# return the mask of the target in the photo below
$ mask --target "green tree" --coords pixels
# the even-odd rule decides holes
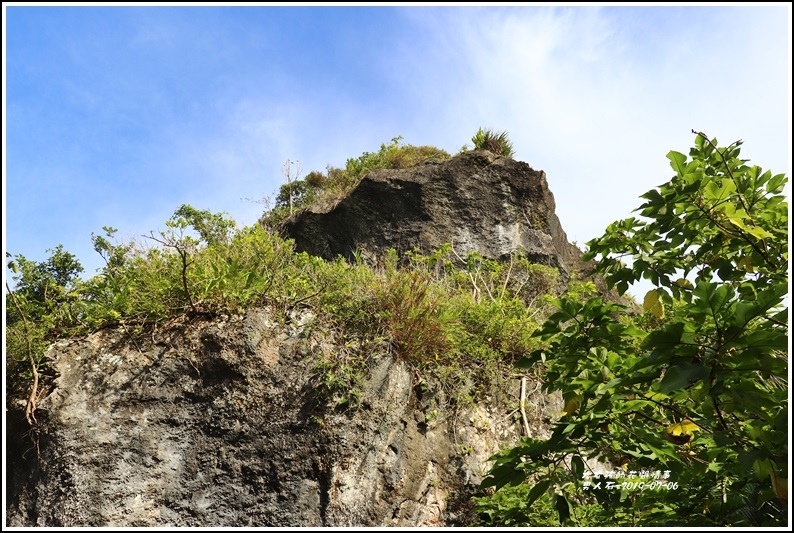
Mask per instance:
[[[52,254],[45,262],[30,261],[21,255],[12,256],[7,253],[8,265],[16,285],[13,289],[6,283],[6,332],[5,343],[7,388],[18,393],[30,384],[25,413],[28,422],[34,426],[39,377],[39,372],[47,346],[56,337],[79,320],[82,310],[79,299],[79,275],[84,269],[74,256],[59,245],[54,249],[46,250]]]
[[[22,255],[17,255],[8,261],[8,268],[12,271],[15,282],[15,292],[20,301],[25,301],[25,311],[29,319],[38,319],[66,301],[69,290],[79,278],[79,275],[84,269],[75,256],[64,250],[62,245],[58,245],[55,249],[46,250],[52,254],[46,261],[40,262],[30,261]],[[15,314],[15,307],[11,305],[6,305],[6,318],[9,323],[13,323],[22,318]],[[12,257],[7,253],[8,258]]]
[[[310,177],[323,175],[316,171],[314,171],[308,175],[306,179],[292,181],[281,185],[278,193],[275,199],[275,207],[278,208],[297,209],[309,204],[318,196],[322,189],[311,181]]]
[[[207,210],[199,210],[187,204],[183,204],[166,223],[168,230],[160,232],[159,237],[155,237],[153,233],[145,237],[158,243],[167,249],[171,249],[177,252],[181,266],[180,278],[184,297],[188,304],[190,310],[194,313],[198,311],[197,305],[191,285],[188,269],[195,262],[198,248],[202,241],[209,247],[215,247],[220,248],[227,247],[230,241],[230,233],[234,228],[235,224],[233,220],[224,216],[224,213],[212,213]],[[184,231],[191,226],[200,236],[199,240],[187,235]]]
[[[506,498],[526,482],[532,486],[521,503],[523,525],[531,525],[535,514],[531,503],[552,500],[561,523],[583,523],[582,516],[596,516],[603,525],[781,526],[787,524],[788,418],[787,348],[788,344],[788,207],[783,191],[787,178],[751,165],[739,157],[741,140],[723,148],[700,132],[688,156],[672,151],[668,154],[675,177],[645,195],[637,217],[611,223],[602,237],[589,241],[585,260],[597,259],[596,271],[622,293],[642,278],[656,286],[644,298],[645,316],[631,319],[621,307],[596,297],[583,302],[562,298],[556,302],[558,310],[536,334],[549,344],[518,362],[520,369],[544,363],[547,368],[547,391],[561,393],[566,407],[548,440],[524,439],[516,447],[494,456],[494,466],[482,486],[502,488],[500,497],[477,500],[487,523],[498,523],[506,517],[516,524],[517,498]],[[606,462],[614,469],[611,490],[587,477],[594,460]]]
[[[176,210],[170,221],[181,227],[185,227],[190,226],[199,234],[200,238],[209,246],[221,244],[228,244],[232,232],[235,227],[235,222],[223,212],[217,213],[213,213],[207,210],[199,210],[187,204],[184,204]]]

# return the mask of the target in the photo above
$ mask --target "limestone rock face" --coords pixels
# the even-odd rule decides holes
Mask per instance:
[[[464,526],[471,521],[471,497],[488,468],[487,458],[501,446],[514,443],[523,429],[508,413],[518,404],[518,381],[505,402],[482,401],[476,408],[435,411],[433,392],[416,387],[415,371],[392,356],[388,347],[359,355],[370,358],[359,408],[342,410],[318,394],[318,362],[346,343],[322,327],[308,310],[295,310],[284,325],[267,308],[255,308],[238,317],[182,319],[149,335],[132,335],[122,327],[52,344],[47,355],[54,374],[46,381],[36,414],[39,424],[32,434],[28,431],[21,406],[11,406],[8,413],[6,492],[7,525],[48,527],[219,526]],[[527,412],[534,438],[549,437],[543,419],[561,411],[561,404],[538,392],[528,398]]]
[[[416,247],[426,254],[448,242],[463,259],[470,251],[476,251],[486,258],[500,260],[516,252],[525,254],[531,261],[557,267],[566,281],[572,268],[579,268],[582,252],[568,241],[555,211],[555,202],[544,172],[534,170],[527,164],[486,151],[468,151],[442,163],[428,163],[407,169],[377,170],[364,177],[358,186],[334,205],[314,205],[296,213],[281,225],[284,235],[294,239],[298,250],[329,259],[340,255],[350,260],[356,250],[366,258],[377,259],[392,247],[401,254]]]

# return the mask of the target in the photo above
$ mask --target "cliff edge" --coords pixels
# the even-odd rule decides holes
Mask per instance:
[[[487,259],[503,260],[516,252],[525,255],[530,261],[558,268],[565,282],[580,267],[582,252],[568,241],[556,214],[554,197],[548,186],[545,172],[532,169],[528,164],[484,150],[475,150],[461,154],[443,162],[429,162],[405,169],[382,169],[371,172],[343,198],[333,203],[317,203],[297,212],[280,226],[283,236],[294,239],[297,250],[331,260],[340,255],[349,260],[358,252],[366,259],[375,261],[393,247],[400,255],[415,248],[428,254],[446,243],[451,243],[456,253],[464,259],[469,252],[477,252]]]

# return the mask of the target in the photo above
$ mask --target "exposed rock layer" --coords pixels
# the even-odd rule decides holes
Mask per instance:
[[[336,203],[311,205],[281,224],[284,235],[294,239],[298,250],[331,260],[340,255],[350,260],[358,250],[365,258],[376,260],[392,247],[400,254],[415,248],[428,253],[449,242],[463,259],[472,250],[487,258],[498,260],[506,259],[511,253],[522,253],[535,262],[557,267],[567,281],[571,269],[578,268],[583,252],[568,242],[555,211],[555,202],[544,172],[534,170],[527,164],[486,151],[468,151],[442,163],[428,163],[407,169],[377,170],[365,176],[357,187]]]
[[[315,364],[350,340],[337,340],[307,311],[294,313],[286,325],[278,323],[267,309],[249,309],[242,317],[209,320],[197,318],[135,338],[122,328],[54,344],[48,353],[54,375],[37,412],[39,425],[32,435],[23,416],[24,405],[12,405],[8,413],[7,460],[7,520],[13,526],[363,526],[469,525],[472,496],[487,469],[486,458],[518,437],[522,427],[506,412],[518,404],[518,390],[493,390],[475,407],[449,412],[438,408],[444,394],[417,386],[415,371],[395,360],[388,347],[357,355],[370,361],[360,408],[338,412],[316,391],[320,378]],[[483,151],[471,151],[444,162],[369,173],[353,191],[333,205],[315,205],[296,214],[281,227],[286,236],[294,238],[298,250],[333,260],[338,254],[352,260],[355,252],[375,262],[391,247],[401,254],[416,247],[427,253],[449,242],[461,258],[473,250],[496,261],[523,252],[532,261],[558,267],[565,282],[580,266],[581,252],[568,242],[555,212],[555,203],[544,173],[514,160]],[[537,391],[527,401],[532,436],[542,438],[546,431],[542,420],[562,407]]]
[[[466,525],[470,519],[471,497],[486,470],[488,456],[517,437],[522,428],[506,412],[506,404],[483,402],[478,408],[452,413],[432,410],[435,399],[415,386],[415,373],[384,350],[360,355],[371,358],[361,408],[341,412],[333,410],[314,391],[320,377],[314,367],[320,358],[339,348],[308,311],[293,314],[288,324],[279,324],[267,309],[251,309],[242,317],[208,320],[198,318],[134,339],[122,328],[54,344],[47,353],[56,375],[39,407],[38,459],[32,449],[20,459],[30,443],[19,408],[10,411],[7,488],[8,526],[367,526]],[[548,397],[535,393],[529,411],[535,436],[544,436],[542,418],[562,407],[547,405]],[[508,401],[517,403],[517,390]]]

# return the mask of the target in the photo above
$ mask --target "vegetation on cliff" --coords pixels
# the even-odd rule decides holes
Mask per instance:
[[[274,206],[266,211],[260,221],[266,227],[274,227],[293,214],[297,210],[313,204],[333,204],[345,195],[358,184],[365,175],[374,170],[383,169],[400,169],[409,168],[428,162],[440,163],[451,158],[450,154],[442,149],[430,145],[417,146],[402,143],[403,136],[395,136],[388,144],[382,143],[378,152],[365,152],[357,158],[348,158],[343,169],[329,165],[324,172],[316,170],[311,171],[301,179],[299,161],[293,168],[292,161],[287,160],[282,170],[286,181],[280,188],[275,198]],[[480,128],[471,139],[475,149],[490,151],[497,154],[512,158],[515,153],[507,132],[496,132],[490,129]],[[464,146],[461,151],[468,151],[468,146]]]
[[[668,154],[675,177],[644,195],[639,215],[610,224],[603,236],[589,242],[586,258],[597,258],[597,271],[622,292],[639,279],[647,279],[655,286],[644,299],[645,317],[629,320],[619,307],[597,296],[582,302],[563,297],[555,302],[557,310],[535,334],[545,345],[517,363],[520,369],[545,368],[547,392],[560,391],[567,404],[548,441],[525,439],[517,446],[498,455],[484,486],[500,488],[492,497],[479,500],[487,524],[528,525],[546,524],[655,526],[782,526],[787,524],[788,423],[788,206],[783,192],[787,177],[770,173],[739,158],[741,141],[719,148],[716,140],[698,132],[688,156],[672,151]],[[608,477],[596,476],[587,465],[590,459],[607,460],[615,469]]]
[[[299,209],[314,203],[332,204],[357,185],[366,174],[376,169],[392,169],[409,168],[427,161],[441,162],[450,158],[450,154],[443,150],[432,146],[417,146],[401,144],[402,136],[393,137],[389,144],[383,143],[377,152],[365,152],[357,158],[348,158],[344,169],[328,165],[325,172],[313,170],[303,178],[299,178],[299,171],[294,178],[290,173],[289,161],[283,169],[287,182],[281,186],[275,200],[275,205],[262,216],[261,223],[267,227],[274,227]]]
[[[590,242],[587,257],[598,261],[597,271],[621,292],[643,277],[656,285],[644,300],[645,313],[637,317],[595,295],[594,284],[574,281],[560,295],[558,271],[513,255],[508,262],[491,261],[474,252],[460,258],[450,244],[428,255],[410,254],[405,266],[391,253],[377,266],[340,258],[331,262],[299,252],[271,229],[292,210],[317,201],[331,201],[372,169],[405,167],[450,156],[434,147],[400,146],[398,137],[375,153],[348,160],[345,168],[314,172],[281,188],[274,208],[255,226],[238,228],[229,216],[182,205],[166,223],[166,229],[129,242],[119,242],[112,227],[91,238],[106,265],[97,276],[82,280],[79,260],[58,246],[43,263],[7,256],[17,284],[6,293],[6,365],[9,395],[27,398],[28,420],[34,427],[39,377],[48,374],[43,352],[51,341],[111,326],[121,327],[132,340],[176,316],[236,314],[251,306],[269,306],[285,318],[294,307],[310,307],[322,323],[357,345],[388,342],[395,356],[412,364],[418,381],[432,373],[453,401],[475,401],[482,385],[516,374],[545,376],[547,392],[560,391],[567,403],[549,441],[527,439],[496,457],[484,490],[500,489],[478,501],[483,525],[785,525],[787,453],[787,311],[782,302],[788,291],[788,206],[782,193],[786,179],[739,160],[739,142],[724,148],[699,133],[689,158],[674,151],[668,155],[677,176],[646,195],[639,213],[649,221],[632,218],[610,224],[604,236]],[[343,408],[356,407],[366,360],[341,349],[331,358],[316,361],[315,393],[327,403]],[[597,487],[585,459],[608,460],[622,475],[620,488]],[[653,488],[638,489],[642,482],[657,483]]]
[[[441,162],[451,156],[437,147],[402,145],[399,136],[382,146],[379,151],[348,160],[344,169],[329,168],[326,175],[315,172],[282,186],[275,207],[265,214],[260,224],[239,229],[227,213],[213,213],[183,204],[165,224],[167,228],[125,243],[115,239],[116,228],[105,227],[102,235],[92,235],[93,246],[106,262],[99,275],[81,280],[82,265],[59,246],[48,260],[39,264],[20,255],[7,258],[17,286],[6,294],[7,344],[6,364],[10,393],[25,396],[35,376],[47,373],[43,357],[47,345],[58,338],[85,334],[103,327],[120,326],[133,338],[180,314],[235,314],[251,306],[266,305],[286,315],[295,306],[311,307],[330,328],[361,342],[391,342],[396,356],[415,365],[419,373],[430,367],[454,400],[470,400],[481,385],[510,374],[513,362],[540,344],[531,335],[546,312],[549,295],[555,294],[560,280],[556,270],[515,255],[504,265],[473,253],[461,258],[449,244],[427,256],[414,252],[398,267],[396,254],[388,254],[378,267],[340,258],[332,262],[294,251],[291,241],[279,237],[272,224],[288,215],[288,211],[344,193],[370,171],[382,168],[407,168],[430,160]],[[365,361],[340,355],[339,359],[318,361],[317,392],[339,403],[355,405]],[[29,396],[28,409],[34,413],[37,394],[35,390]],[[578,290],[593,291],[592,284],[574,283]],[[467,264],[464,270],[453,268],[454,262]]]
[[[511,158],[514,156],[514,150],[512,144],[506,131],[496,132],[491,129],[486,129],[480,128],[472,138],[475,149],[487,150]]]

